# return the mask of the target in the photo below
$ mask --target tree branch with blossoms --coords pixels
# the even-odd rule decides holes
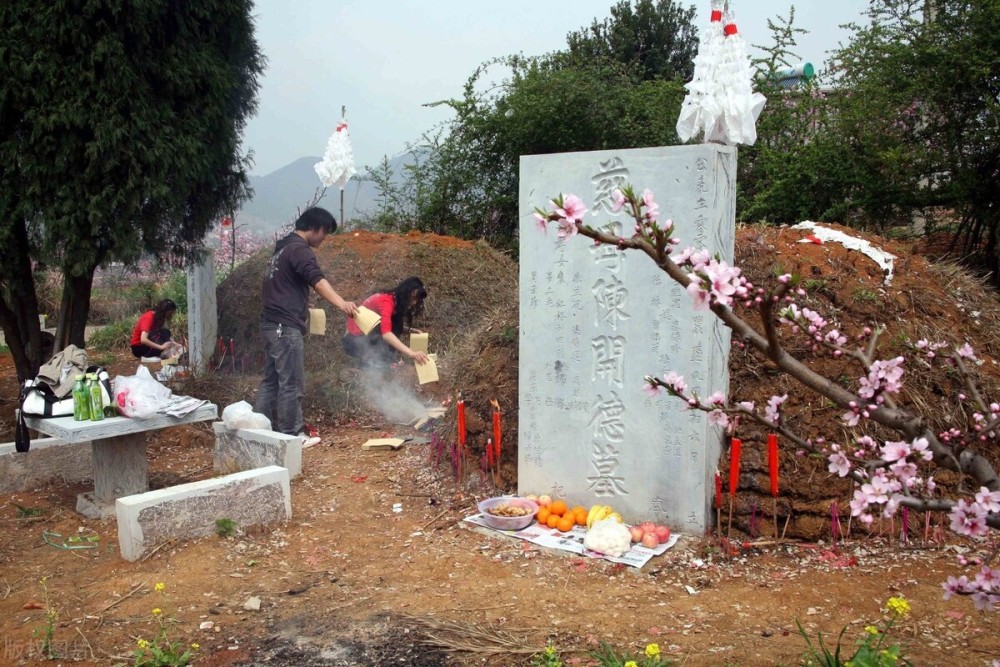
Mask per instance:
[[[660,209],[650,189],[638,195],[630,185],[613,192],[613,211],[625,211],[636,221],[631,237],[616,235],[610,226],[598,229],[583,223],[587,209],[580,198],[569,193],[550,200],[550,209],[536,208],[532,215],[542,232],[555,223],[559,240],[567,240],[578,234],[593,240],[595,245],[614,245],[621,251],[636,250],[645,254],[692,298],[695,310],[709,310],[732,331],[739,346],[752,348],[770,361],[777,370],[845,410],[842,419],[849,428],[870,421],[896,432],[904,439],[879,441],[866,434],[845,445],[804,439],[782,423],[781,409],[788,396],[772,396],[762,414],[748,401],[731,406],[720,392],[704,399],[689,393],[682,377],[671,372],[662,377],[646,376],[645,381],[651,393],[663,389],[686,402],[689,409],[704,411],[711,422],[733,430],[744,417],[778,432],[805,450],[825,456],[830,472],[856,482],[850,512],[868,525],[874,520],[873,511],[890,518],[902,505],[918,511],[949,512],[953,531],[972,538],[983,538],[991,528],[1000,530],[1000,478],[990,462],[972,447],[996,441],[1000,425],[1000,404],[985,403],[966,364],[977,359],[968,343],[945,356],[936,353],[947,345],[922,339],[913,348],[925,365],[945,359],[961,376],[978,409],[968,430],[953,428],[937,434],[923,415],[898,404],[905,368],[905,358],[877,359],[880,328],[866,328],[851,346],[847,337],[817,312],[794,302],[806,293],[797,287],[799,277],[787,274],[777,276],[776,285],[769,290],[753,286],[740,269],[703,249],[688,247],[680,251],[673,220],[660,221]],[[810,351],[858,361],[863,370],[853,391],[816,371],[782,345],[782,327],[794,336],[806,336]],[[1000,569],[992,570],[987,562],[975,580],[964,578],[945,584],[946,592],[972,595],[978,607],[991,608],[1000,602]],[[935,496],[935,478],[919,474],[930,464],[970,477],[979,489],[972,497],[952,499]],[[762,334],[733,309],[741,305],[747,313],[756,313]]]

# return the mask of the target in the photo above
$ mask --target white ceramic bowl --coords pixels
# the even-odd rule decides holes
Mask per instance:
[[[494,497],[482,501],[478,504],[478,508],[482,515],[485,523],[490,527],[501,530],[520,530],[534,523],[534,517],[538,510],[538,505],[530,500],[518,497]],[[516,507],[522,507],[530,511],[527,515],[516,517],[509,517],[497,516],[489,513],[488,509],[505,504]]]

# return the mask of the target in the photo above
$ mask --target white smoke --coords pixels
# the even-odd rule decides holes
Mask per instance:
[[[402,385],[397,377],[393,375],[391,370],[366,369],[361,372],[360,380],[364,395],[369,404],[388,420],[394,423],[408,424],[427,414],[427,407],[415,394],[412,390]]]

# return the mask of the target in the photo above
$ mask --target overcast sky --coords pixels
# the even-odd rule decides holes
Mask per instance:
[[[428,108],[423,104],[462,96],[462,86],[480,63],[495,57],[514,54],[539,55],[566,48],[566,34],[609,16],[613,0],[294,0],[256,0],[257,38],[269,64],[261,82],[258,114],[248,122],[244,146],[254,152],[254,174],[265,175],[303,156],[320,156],[345,105],[358,172],[378,163],[384,154],[392,158],[431,129],[452,117],[446,107]],[[828,53],[850,35],[838,25],[859,20],[869,0],[798,0],[795,25],[810,32],[798,38],[798,56],[820,68]],[[731,0],[740,32],[749,44],[770,44],[767,19],[787,15],[792,3],[786,0]],[[709,0],[699,0],[697,27],[707,20]]]

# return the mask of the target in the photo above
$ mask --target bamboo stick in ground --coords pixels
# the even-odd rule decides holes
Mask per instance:
[[[772,507],[773,521],[774,533],[775,539],[778,539],[777,511],[776,497],[772,497]]]

